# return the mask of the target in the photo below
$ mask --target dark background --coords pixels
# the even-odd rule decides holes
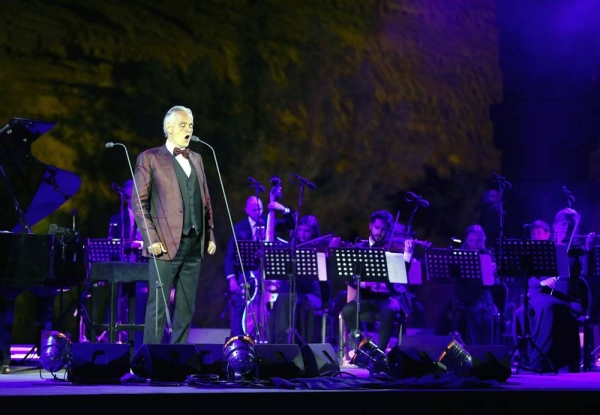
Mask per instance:
[[[255,0],[86,2],[4,1],[0,18],[0,120],[21,117],[57,122],[55,127],[32,144],[33,155],[41,162],[75,173],[83,181],[79,190],[60,208],[33,226],[35,233],[47,233],[51,223],[70,228],[72,209],[78,211],[77,222],[81,238],[105,238],[110,215],[119,210],[119,197],[110,186],[130,178],[129,165],[141,150],[163,144],[162,118],[171,105],[186,105],[194,111],[195,134],[213,147],[217,158],[204,144],[191,144],[204,157],[215,214],[217,253],[204,259],[195,325],[199,327],[227,327],[223,257],[231,231],[228,208],[234,223],[242,218],[244,201],[252,192],[246,181],[251,175],[268,188],[271,176],[282,177],[283,204],[298,210],[299,188],[286,180],[293,171],[315,183],[318,189],[304,192],[301,212],[317,215],[323,233],[334,233],[348,241],[367,236],[369,216],[374,210],[387,209],[406,223],[415,205],[405,202],[406,191],[422,195],[431,205],[416,212],[412,224],[418,239],[429,240],[436,246],[447,246],[451,236],[461,236],[465,228],[479,219],[481,195],[495,172],[512,184],[504,194],[506,236],[523,237],[523,224],[541,218],[551,223],[554,213],[568,204],[563,185],[575,195],[574,207],[582,212],[582,231],[598,231],[598,151],[600,103],[600,30],[598,1],[446,0],[417,1],[377,0]],[[420,286],[431,326],[444,289]],[[105,142],[123,142],[128,151],[119,146],[107,150]]]

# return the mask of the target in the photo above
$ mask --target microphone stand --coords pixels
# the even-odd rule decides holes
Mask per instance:
[[[172,326],[169,309],[169,305],[163,287],[164,289],[158,266],[156,256],[152,255],[153,259],[153,263],[155,267],[157,276],[156,293],[156,298],[158,299],[159,288],[165,307],[166,321],[170,344],[170,339],[172,332]],[[138,203],[141,211],[143,206],[140,197],[137,183],[134,172],[132,167],[127,148],[124,144],[110,142],[105,145],[107,148],[111,148],[117,145],[124,148],[133,182]],[[144,228],[148,230],[146,215],[142,213],[142,217],[144,224]],[[158,339],[158,319],[155,319],[155,334]],[[149,235],[147,235],[150,246],[155,242],[149,239]],[[123,229],[123,222],[122,227]]]
[[[503,200],[504,190],[509,190],[512,188],[512,184],[505,179],[505,177],[495,174],[493,174],[494,180],[498,185],[499,195],[499,231],[497,247],[496,258],[503,258],[504,225],[504,213]],[[501,344],[504,344],[505,329],[506,329],[504,322],[504,310],[499,310],[500,324],[500,336]],[[502,261],[496,261],[496,274],[500,280],[500,285],[504,284],[504,270],[502,268]],[[525,295],[528,295],[528,276],[525,279]],[[528,313],[527,308],[524,313]],[[528,303],[524,304],[528,306]]]
[[[198,142],[208,147],[212,152],[215,163],[216,168],[219,179],[220,186],[223,194],[225,206],[229,221],[236,250],[242,273],[243,283],[243,288],[245,292],[245,298],[248,299],[249,297],[249,285],[246,276],[240,251],[237,237],[235,233],[235,230],[230,210],[228,203],[227,198],[216,155],[216,153],[213,147],[207,143],[201,140],[196,136],[192,136],[190,141]],[[256,324],[256,318],[252,309],[251,310],[255,322]],[[246,306],[248,305],[246,302]]]
[[[300,186],[298,203],[295,215],[295,222],[292,234],[290,248],[290,257],[291,271],[289,277],[289,293],[288,316],[290,325],[288,329],[288,344],[293,344],[296,335],[302,344],[306,344],[306,340],[297,332],[295,323],[297,300],[297,259],[296,254],[297,232],[298,225],[303,198],[305,183],[301,180],[299,183]]]

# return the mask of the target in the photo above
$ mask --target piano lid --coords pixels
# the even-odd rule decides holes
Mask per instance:
[[[80,188],[81,180],[76,174],[42,163],[31,154],[31,146],[34,141],[54,127],[57,123],[45,121],[14,117],[0,131],[0,213],[0,231],[21,232],[28,232],[27,227],[31,227],[55,211],[73,196]]]

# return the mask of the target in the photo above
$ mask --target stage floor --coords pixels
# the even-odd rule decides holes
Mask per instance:
[[[514,369],[506,381],[467,381],[452,379],[434,379],[430,375],[405,379],[392,383],[381,382],[364,369],[349,365],[341,365],[339,373],[298,381],[290,379],[274,382],[270,379],[252,383],[238,381],[228,382],[199,377],[190,382],[170,383],[155,382],[115,384],[76,384],[66,381],[66,373],[62,370],[53,375],[35,364],[11,366],[11,373],[0,375],[0,393],[3,411],[36,409],[53,410],[68,408],[99,411],[122,410],[133,410],[155,411],[159,408],[171,408],[179,413],[194,412],[198,410],[258,410],[261,414],[276,413],[287,410],[305,413],[336,413],[340,411],[398,411],[403,414],[434,410],[443,413],[471,414],[596,413],[600,394],[600,371],[576,373],[538,374]],[[329,381],[333,387],[328,389]]]

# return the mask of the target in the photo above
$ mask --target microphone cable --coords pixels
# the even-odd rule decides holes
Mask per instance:
[[[156,255],[152,255],[154,267],[155,267],[158,280],[158,285],[156,289],[160,288],[160,290],[165,307],[166,322],[170,341],[172,333],[172,326],[168,304],[159,270],[158,268]],[[137,183],[128,152],[127,147],[121,143],[109,142],[105,144],[105,148],[112,148],[117,145],[124,148],[130,172],[132,178],[138,204],[141,211],[142,206]],[[150,246],[153,245],[154,241],[150,240],[150,236],[147,231],[148,227],[146,217],[143,213],[142,216],[144,223],[144,227]],[[155,317],[155,334],[158,339],[158,319]],[[123,227],[124,223],[120,226]],[[123,239],[121,242],[124,243]]]

